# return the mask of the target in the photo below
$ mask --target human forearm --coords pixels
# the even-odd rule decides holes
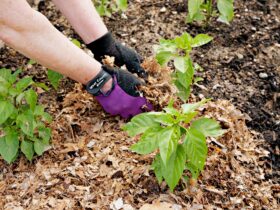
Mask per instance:
[[[70,23],[86,44],[90,43],[95,40],[99,38],[109,31],[108,30],[101,18],[94,7],[94,6],[91,0],[66,0],[68,1],[62,0],[52,0],[55,4],[60,10]]]
[[[43,65],[69,77],[81,83],[85,84],[97,74],[101,68],[101,64],[89,56],[73,44],[64,36],[52,26],[48,20],[44,16],[30,8],[25,1],[16,2],[12,1],[4,0],[0,2],[0,13],[4,14],[2,17],[0,14],[0,38],[9,45],[28,57],[33,59]],[[10,17],[6,21],[5,17]],[[16,11],[19,6],[21,8]],[[8,10],[5,10],[5,6]],[[13,18],[12,16],[17,16]]]

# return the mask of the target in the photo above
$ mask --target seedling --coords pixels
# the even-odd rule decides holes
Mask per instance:
[[[101,16],[106,16],[111,17],[112,13],[119,12],[124,12],[127,8],[128,5],[127,0],[93,0],[94,5],[95,5],[98,12]]]
[[[49,144],[49,142],[51,135],[51,129],[46,127],[46,123],[51,123],[51,117],[48,113],[44,112],[44,107],[37,104],[37,94],[34,89],[39,86],[44,88],[45,86],[40,83],[35,83],[30,76],[18,80],[18,76],[21,71],[19,70],[13,73],[8,69],[0,69],[0,117],[0,155],[9,163],[14,162],[21,151],[25,155],[27,159],[31,161],[35,153],[41,156]]]
[[[192,21],[205,22],[207,26],[212,17],[214,17],[219,16],[218,21],[228,24],[230,23],[234,16],[234,4],[233,6],[234,1],[232,0],[216,0],[218,1],[212,0],[188,0],[188,15],[186,20],[191,23]],[[217,8],[218,10],[214,9]]]
[[[201,78],[194,78],[195,71],[202,68],[197,64],[194,65],[190,56],[193,47],[198,47],[204,45],[208,43],[213,39],[211,36],[204,34],[200,34],[193,38],[190,34],[186,33],[180,36],[170,40],[161,39],[159,45],[155,46],[156,56],[157,61],[161,65],[166,65],[169,61],[173,61],[176,70],[173,75],[173,80],[178,90],[178,95],[183,101],[187,101],[189,97],[191,90],[191,86],[192,84],[201,80]]]
[[[47,70],[47,75],[48,79],[55,90],[57,90],[60,82],[63,77],[63,75],[50,69]]]
[[[151,169],[153,169],[159,183],[161,183],[164,179],[172,191],[179,182],[186,170],[190,171],[193,179],[197,179],[201,171],[203,170],[207,156],[207,150],[206,137],[218,137],[224,133],[219,124],[215,120],[203,117],[195,118],[198,113],[197,109],[209,100],[205,99],[197,103],[183,104],[180,109],[174,108],[172,102],[161,112],[154,112],[144,113],[136,116],[128,123],[124,127],[128,134],[133,137],[141,134],[141,137],[139,141],[131,147],[131,150],[139,154],[143,155],[155,152],[156,154]]]

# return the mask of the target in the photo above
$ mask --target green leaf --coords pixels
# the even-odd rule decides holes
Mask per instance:
[[[18,95],[17,95],[16,99],[16,103],[17,105],[21,104],[22,101],[25,95],[25,94],[26,93],[22,92]]]
[[[154,46],[154,49],[156,54],[156,58],[158,62],[160,65],[164,65],[169,61],[172,59],[175,54],[177,50],[176,44],[175,44],[174,40],[167,40],[161,39],[159,45]]]
[[[34,113],[32,113],[36,116],[41,116],[44,121],[50,123],[52,120],[52,118],[50,114],[46,112],[44,112],[44,107],[41,105],[37,105],[35,108]]]
[[[51,137],[51,129],[49,128],[44,127],[40,127],[38,128],[39,136],[39,137],[43,139],[45,143],[49,143],[49,141]]]
[[[148,113],[143,113],[136,116],[131,119],[131,122],[127,123],[123,128],[123,130],[127,131],[130,137],[131,136],[135,136],[146,131],[148,129],[152,127],[158,127],[159,125],[160,124],[156,121],[155,120],[154,116]]]
[[[22,79],[17,82],[16,87],[17,91],[21,92],[23,91],[32,84],[34,83],[32,79],[32,77],[26,77]]]
[[[47,142],[43,140],[35,139],[34,142],[34,149],[36,153],[36,154],[41,155],[42,155],[45,150],[46,150],[49,145],[48,142]]]
[[[2,79],[1,78],[0,82],[2,81],[3,83],[3,79],[10,84],[12,84],[16,81],[17,77],[17,75],[22,71],[20,70],[15,71],[12,75],[12,71],[10,69],[2,68],[0,70],[0,76]]]
[[[190,18],[190,17],[189,13],[186,17],[186,22],[188,23],[192,23],[194,21],[202,22],[202,21],[206,20],[206,17],[204,13],[201,13],[204,11],[201,11],[201,9],[192,17],[194,18]]]
[[[0,96],[6,97],[7,96],[9,91],[9,87],[12,85],[4,79],[4,78],[0,76]]]
[[[22,93],[22,91],[17,89],[12,86],[8,89],[8,94],[12,97],[16,97]]]
[[[51,123],[52,119],[52,117],[49,113],[45,112],[41,115],[43,120],[49,123]]]
[[[124,11],[127,9],[128,5],[127,0],[116,0],[116,3],[119,10]]]
[[[195,128],[195,129],[200,131],[202,133],[207,137],[207,136],[216,137],[220,136],[224,134],[225,130],[221,129],[221,127],[219,123],[215,120],[207,118],[201,118],[192,122],[191,127],[191,128]]]
[[[195,77],[194,80],[194,84],[196,84],[201,81],[203,81],[205,80],[201,77]]]
[[[213,40],[213,37],[210,36],[206,34],[199,34],[194,38],[192,39],[191,44],[192,47],[198,47],[206,44]]]
[[[155,157],[155,158],[151,166],[151,169],[154,170],[155,174],[159,184],[161,184],[162,180],[163,180],[162,167],[162,162],[161,158],[159,154],[158,153]]]
[[[177,70],[178,70],[183,73],[186,72],[189,67],[189,57],[185,57],[187,56],[183,57],[177,56],[174,58],[174,65],[176,69]]]
[[[218,21],[223,22],[227,24],[233,19],[234,15],[234,11],[233,0],[217,0],[217,5],[220,15],[218,19]]]
[[[197,130],[193,128],[189,128],[188,130],[184,141],[183,144],[187,157],[187,161],[201,171],[204,168],[205,162],[207,155],[207,148],[205,136],[200,132]]]
[[[160,52],[156,54],[156,59],[158,63],[162,66],[169,62],[172,58],[173,57],[173,53],[165,51],[161,52]]]
[[[26,101],[30,106],[31,110],[35,111],[33,110],[35,109],[37,102],[37,94],[34,90],[30,88],[29,90],[25,91],[25,97]]]
[[[1,137],[0,138],[0,153],[3,158],[9,163],[13,162],[17,156],[18,152],[19,144],[18,134],[15,132],[10,132],[5,135],[7,136]]]
[[[176,149],[178,143],[178,139],[175,139],[175,131],[173,127],[168,127],[163,129],[158,133],[159,143],[160,155],[163,162],[166,165],[171,155]]]
[[[0,101],[0,125],[4,123],[13,113],[15,109],[13,105],[14,104],[9,103],[11,102],[5,101]]]
[[[176,86],[179,92],[178,91],[178,96],[184,101],[185,101],[189,98],[191,86],[193,81],[194,73],[194,68],[193,68],[191,60],[189,58],[188,63],[188,67],[187,71],[183,73],[179,71],[176,71],[174,75],[174,83]]]
[[[186,154],[184,149],[182,145],[178,145],[177,150],[173,152],[173,153],[166,165],[162,164],[162,171],[161,169],[164,178],[170,188],[170,189],[172,193],[174,189],[178,183],[183,174],[183,172],[185,167],[186,159]]]
[[[55,89],[56,91],[58,88],[60,80],[63,78],[63,74],[62,76],[61,74],[49,69],[48,70],[47,75],[49,80],[51,84]]]
[[[181,83],[177,80],[175,80],[174,83],[176,86],[178,90],[177,94],[179,98],[183,101],[187,101],[190,95],[191,89],[190,85],[189,87],[186,87],[181,84],[183,83]]]
[[[44,114],[44,106],[40,105],[37,105],[34,110],[34,112],[33,112],[35,116],[40,116]]]
[[[29,161],[31,161],[34,155],[34,143],[32,142],[27,140],[23,140],[21,143],[21,150]]]
[[[200,71],[201,72],[205,70],[199,65],[200,64],[195,63],[194,66],[195,71]]]
[[[188,113],[183,115],[180,120],[184,122],[184,123],[188,123],[192,121],[191,120],[199,113],[195,111],[194,112],[190,112]]]
[[[185,168],[186,166],[186,170],[187,169],[191,172],[192,176],[193,179],[197,179],[200,173],[200,170],[192,164],[190,162],[186,163]]]
[[[1,76],[4,80],[9,81],[9,78],[12,76],[11,71],[11,70],[5,68],[1,68],[0,71],[0,78]]]
[[[146,130],[144,134],[141,137],[140,141],[139,141],[135,144],[131,146],[131,150],[139,154],[148,154],[156,150],[159,146],[160,137],[161,137],[160,133],[163,128],[159,126],[157,127],[152,127]]]
[[[33,86],[42,88],[43,90],[48,91],[49,89],[49,87],[44,83],[39,83],[37,82],[33,84]]]
[[[32,65],[38,63],[34,60],[30,59],[28,62],[28,64]]]
[[[180,116],[181,114],[177,109],[173,107],[173,103],[171,104],[169,104],[168,107],[163,108],[164,111],[168,114],[174,116]]]
[[[18,116],[16,120],[16,124],[21,128],[22,132],[31,137],[33,137],[34,130],[36,126],[36,124],[34,120],[34,117],[31,111],[32,110],[29,110],[19,115]]]
[[[184,104],[181,106],[183,110],[184,115],[185,114],[193,112],[201,106],[211,100],[212,99],[205,99],[201,100],[202,101],[196,103],[192,103]]]
[[[193,19],[196,14],[200,12],[200,7],[203,2],[203,0],[188,0],[188,10],[190,19]]]
[[[81,44],[78,40],[73,38],[72,40],[71,40],[73,44],[80,48],[81,48]]]
[[[176,47],[183,50],[186,50],[187,52],[191,50],[191,44],[192,38],[190,34],[185,32],[186,33],[184,33],[180,36],[176,37],[174,40],[176,44]]]

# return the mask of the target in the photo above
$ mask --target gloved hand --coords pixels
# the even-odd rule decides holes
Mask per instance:
[[[115,57],[115,64],[120,67],[120,66],[125,65],[130,72],[139,74],[137,75],[144,78],[148,77],[145,71],[141,66],[141,57],[133,50],[123,45],[119,42],[113,38],[110,32],[108,32],[108,33],[91,43],[86,46],[93,52],[95,59],[101,62],[105,55],[111,56]]]
[[[128,118],[136,115],[142,113],[144,109],[148,110],[152,110],[152,106],[145,98],[140,96],[138,91],[136,87],[143,84],[137,77],[127,71],[119,69],[113,69],[106,66],[102,66],[102,70],[94,79],[89,82],[86,86],[87,91],[95,96],[106,112],[110,113],[112,115],[120,115],[124,118]],[[106,93],[101,92],[102,86],[113,77],[113,84],[111,90]]]

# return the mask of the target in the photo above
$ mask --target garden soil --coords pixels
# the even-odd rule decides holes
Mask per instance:
[[[187,31],[194,36],[199,33],[207,33],[213,36],[214,40],[205,46],[195,49],[192,55],[193,60],[203,67],[204,71],[197,74],[205,80],[194,86],[191,100],[196,101],[207,96],[214,99],[201,109],[201,113],[218,120],[228,133],[218,139],[207,138],[209,153],[205,169],[196,183],[181,181],[172,194],[164,182],[160,186],[149,167],[155,154],[141,156],[131,152],[128,148],[138,140],[127,136],[121,129],[126,122],[118,117],[111,117],[105,113],[92,96],[86,93],[82,86],[66,78],[62,80],[58,91],[52,90],[47,92],[39,89],[40,101],[55,118],[51,126],[53,130],[51,147],[41,156],[29,163],[22,155],[14,164],[8,165],[0,159],[0,209],[143,209],[279,209],[280,201],[280,149],[280,8],[280,0],[267,0],[235,1],[235,17],[230,26],[213,21],[207,26],[185,24],[186,8],[186,1],[135,1],[129,1],[129,7],[125,14],[115,14],[111,17],[104,18],[107,25],[116,38],[136,49],[145,59],[143,65],[150,74],[148,85],[144,91],[150,101],[154,103],[157,110],[165,106],[174,93],[174,88],[168,82],[168,74],[172,71],[172,67],[161,68],[154,60],[153,45],[157,44],[160,38],[173,38]],[[19,68],[23,69],[23,75],[31,75],[37,82],[47,82],[45,68],[37,64],[30,64],[29,60],[12,49],[0,42],[0,66],[15,70]],[[79,39],[67,22],[49,1],[36,1],[32,6],[48,17],[57,29],[69,37]]]

